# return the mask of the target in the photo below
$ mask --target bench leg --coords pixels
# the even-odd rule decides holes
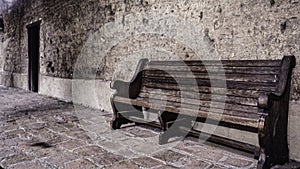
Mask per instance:
[[[163,132],[159,135],[159,143],[160,145],[168,143],[168,140],[173,137],[185,137],[188,133],[188,131],[185,131],[181,129],[181,127],[190,129],[191,128],[192,120],[187,117],[182,118],[177,120],[178,116],[177,114],[173,114],[164,112],[160,114],[159,118],[162,128]]]
[[[110,123],[112,129],[120,129],[121,125],[124,124],[131,123],[135,122],[136,125],[140,123],[138,122],[136,122],[132,119],[135,117],[142,118],[143,113],[137,110],[133,110],[131,111],[123,111],[115,113],[113,118]]]
[[[132,106],[125,105],[119,104],[116,107],[117,102],[116,104],[113,100],[114,95],[113,97],[112,95],[111,99],[111,103],[113,111],[113,118],[110,122],[110,125],[111,129],[120,129],[121,125],[124,124],[131,123],[132,121],[128,119],[132,116],[134,116],[138,117],[142,116],[142,114],[139,107],[133,107],[137,109],[135,109],[134,110]]]
[[[160,134],[159,137],[159,145],[167,144],[170,137],[167,132],[164,132]]]
[[[264,165],[266,160],[265,149],[265,132],[264,134],[265,130],[265,116],[261,116],[259,120],[258,129],[258,138],[260,146],[259,154],[258,158],[257,169],[262,169]]]
[[[118,119],[114,119],[110,121],[110,125],[111,129],[117,130],[115,129],[120,129],[121,125],[123,124],[121,120],[117,118]]]
[[[261,147],[258,165],[258,168],[266,169],[270,168],[275,165],[279,164],[283,164],[289,160],[289,153],[287,141],[287,113],[283,111],[280,111],[279,107],[283,107],[284,105],[283,106],[279,104],[277,105],[274,103],[275,110],[274,113],[268,115],[268,116],[260,118],[259,133],[259,139],[260,147]]]
[[[165,112],[160,112],[159,115],[159,121],[161,125],[161,129],[164,131],[165,131],[169,128],[171,127],[172,123],[169,122],[173,122],[177,119],[178,115],[176,114],[169,113]]]
[[[264,152],[264,149],[262,149],[261,148],[260,153],[257,165],[257,169],[262,169],[266,167],[266,164],[265,166],[266,163],[265,164],[266,161],[266,156]]]
[[[114,95],[110,98],[111,100],[111,104],[113,111],[113,118],[110,122],[110,128],[114,130],[119,129],[120,129],[120,128],[123,123],[122,122],[124,121],[120,120],[120,116],[117,109],[115,104],[113,100],[114,96]]]

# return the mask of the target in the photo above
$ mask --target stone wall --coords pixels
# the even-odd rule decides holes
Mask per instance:
[[[110,111],[109,98],[112,92],[108,86],[110,80],[117,79],[129,80],[134,72],[137,61],[142,58],[165,60],[170,59],[280,59],[285,55],[295,55],[297,59],[297,65],[294,70],[291,97],[289,132],[291,155],[293,159],[300,160],[300,133],[298,121],[300,120],[299,108],[300,102],[300,40],[300,2],[296,0],[255,0],[251,1],[233,0],[206,0],[202,1],[194,0],[126,0],[122,1],[116,0],[20,0],[9,9],[1,12],[4,16],[5,26],[5,32],[0,32],[0,83],[17,87],[27,88],[28,57],[27,52],[27,34],[26,25],[41,19],[40,48],[40,93],[108,110]],[[87,95],[86,91],[92,91]]]

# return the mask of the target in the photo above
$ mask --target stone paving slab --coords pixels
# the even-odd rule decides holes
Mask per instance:
[[[256,168],[257,160],[248,154],[229,149],[209,143],[204,143],[200,142],[195,138],[187,138],[182,141],[178,141],[162,146],[158,144],[158,136],[160,131],[158,129],[146,126],[140,126],[128,125],[119,130],[110,130],[109,126],[109,122],[111,118],[111,113],[105,112],[65,102],[26,91],[18,89],[0,86],[0,168],[11,169],[35,168],[40,169],[99,168],[103,168],[107,169],[114,168],[128,168],[132,169],[137,168],[159,169],[176,168],[201,168],[208,169],[231,168],[242,168],[247,169]],[[295,168],[299,167],[298,163],[290,163],[288,167]],[[287,166],[276,166],[276,168],[287,167]]]

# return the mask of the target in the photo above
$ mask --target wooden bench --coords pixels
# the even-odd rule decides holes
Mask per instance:
[[[159,138],[159,143],[164,144],[168,142],[168,139],[177,135],[184,135],[189,134],[207,137],[214,142],[255,153],[258,159],[258,168],[269,168],[274,165],[279,164],[283,164],[289,160],[289,153],[287,141],[287,130],[290,86],[292,70],[295,65],[295,56],[286,56],[281,60],[222,60],[200,61],[149,61],[145,59],[140,60],[138,64],[137,69],[131,81],[127,82],[116,80],[111,83],[111,88],[116,90],[115,94],[111,97],[111,102],[114,115],[111,125],[111,129],[119,129],[122,124],[130,123],[134,122],[138,124],[143,123],[156,126],[161,127],[162,131]],[[259,147],[239,141],[205,133],[193,129],[194,122],[203,122],[251,132],[257,133],[259,142]],[[158,121],[148,121],[143,114],[147,111],[158,113]]]

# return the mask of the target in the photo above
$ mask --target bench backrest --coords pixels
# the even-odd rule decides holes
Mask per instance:
[[[222,60],[220,61],[152,61],[147,64],[142,72],[142,86],[139,95],[139,99],[151,99],[148,101],[159,104],[163,102],[166,106],[166,111],[181,113],[194,116],[196,114],[209,112],[214,113],[223,113],[223,120],[229,123],[245,125],[251,127],[257,127],[257,121],[261,115],[269,113],[258,107],[257,103],[259,95],[274,92],[278,86],[280,69],[282,64],[282,60]]]

